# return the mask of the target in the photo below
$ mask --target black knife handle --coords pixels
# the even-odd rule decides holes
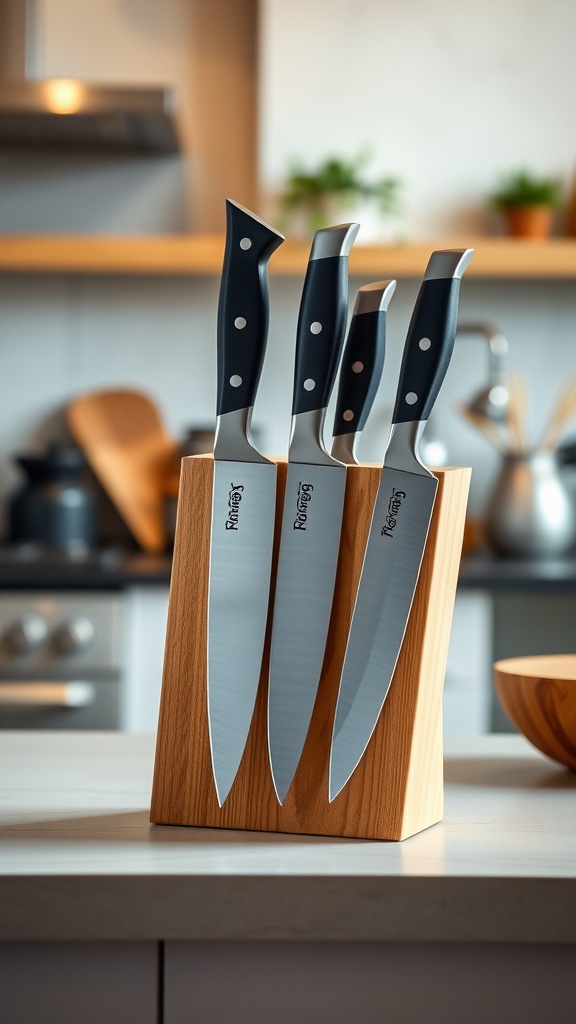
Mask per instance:
[[[474,250],[449,250],[433,253],[418,295],[410,323],[401,366],[399,383],[392,419],[393,423],[426,421],[431,412],[446,374],[453,351],[456,332],[461,275]],[[449,253],[455,266],[453,276],[441,276]],[[434,265],[440,266],[440,274],[434,270]]]
[[[298,318],[292,415],[296,415],[326,408],[331,394],[342,349],[347,316],[348,292],[348,253],[360,225],[352,224],[317,230],[313,243],[304,283]],[[331,255],[336,250],[339,255]]]
[[[387,304],[395,288],[395,282],[387,281],[373,285],[365,286],[359,290],[341,362],[339,384],[333,431],[333,436],[356,433],[363,430],[374,401],[381,379],[385,356]]]
[[[217,335],[217,416],[253,406],[262,368],[268,335],[269,305],[267,265],[271,255],[284,240],[283,236],[250,212],[231,200],[226,200],[226,240],[218,308]]]

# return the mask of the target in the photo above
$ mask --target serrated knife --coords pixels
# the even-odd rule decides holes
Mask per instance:
[[[357,464],[357,443],[373,404],[381,379],[385,356],[387,308],[396,288],[396,280],[388,280],[363,286],[358,291],[341,363],[333,431],[332,456],[347,465]]]
[[[248,736],[260,676],[268,608],[276,494],[276,466],[255,450],[250,437],[250,423],[267,342],[269,311],[267,267],[270,256],[284,240],[282,235],[237,203],[226,200],[227,229],[217,320],[217,420],[215,436],[208,607],[207,670],[207,697],[211,759],[218,802],[222,806],[235,779]]]
[[[331,747],[329,775],[329,799],[334,801],[359,763],[371,737],[387,696],[401,647],[420,570],[437,489],[437,479],[423,466],[418,455],[419,440],[445,376],[454,345],[461,278],[474,252],[470,249],[434,251],[429,261],[410,322],[392,420],[392,426],[371,524],[340,682]]]
[[[292,421],[272,624],[268,705],[268,734],[271,771],[278,800],[283,803],[297,767],[307,733],[321,672],[331,610],[338,555],[347,468],[329,455],[321,438],[325,415],[340,358],[347,317],[348,279],[348,255],[359,228],[358,224],[347,224],[318,230],[314,236],[298,316]]]

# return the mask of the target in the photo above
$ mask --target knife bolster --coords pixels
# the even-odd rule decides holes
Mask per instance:
[[[346,641],[381,469],[380,465],[349,466],[339,560],[333,607],[321,681],[306,742],[296,776],[283,805],[278,804],[270,774],[267,745],[267,685],[270,625],[269,621],[257,701],[244,756],[230,794],[220,809],[213,783],[209,745],[206,694],[206,643],[213,458],[205,455],[184,458],[182,463],[150,820],[156,823],[399,841],[441,820],[443,811],[442,694],[471,470],[449,467],[434,471],[439,483],[425,554],[402,648],[386,703],[362,760],[346,786],[331,804],[328,800],[328,765],[333,720]],[[287,460],[273,459],[278,465],[278,489],[272,587],[274,582]]]

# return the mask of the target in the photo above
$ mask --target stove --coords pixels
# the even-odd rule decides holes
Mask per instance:
[[[0,567],[21,566],[31,566],[39,568],[50,567],[96,567],[112,569],[127,556],[126,549],[119,547],[110,547],[99,549],[89,548],[83,545],[76,545],[68,547],[52,547],[32,542],[25,542],[6,546],[0,546]]]
[[[119,729],[120,725],[123,666],[123,638],[124,594],[120,591],[103,592],[69,591],[0,591],[0,729]]]
[[[129,731],[155,731],[161,681],[171,564],[171,554],[150,555],[124,544],[98,549],[58,549],[30,543],[0,546],[0,729],[117,729]]]

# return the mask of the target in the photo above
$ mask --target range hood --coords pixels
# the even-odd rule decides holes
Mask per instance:
[[[27,147],[90,149],[101,151],[144,153],[175,153],[180,149],[173,111],[174,101],[172,90],[165,88],[96,86],[70,79],[49,79],[35,82],[0,80],[0,149]]]
[[[30,7],[21,0],[0,0],[0,151],[14,148],[85,149],[126,153],[176,153],[180,148],[175,116],[175,92],[168,87],[96,85],[74,79],[29,79],[26,75],[26,53],[30,50],[31,18],[28,22],[25,16]]]

